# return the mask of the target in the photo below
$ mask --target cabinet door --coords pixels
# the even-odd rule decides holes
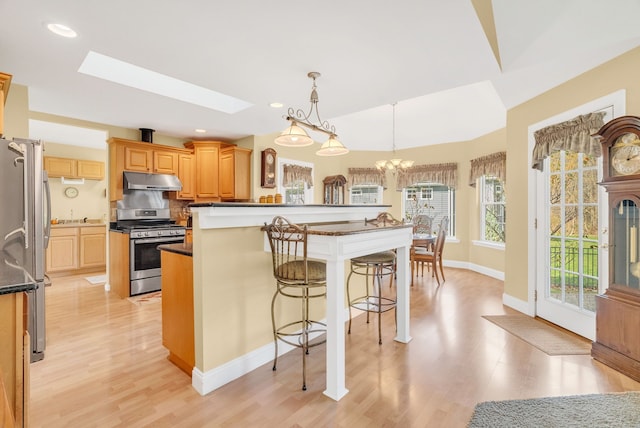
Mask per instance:
[[[188,229],[186,230],[185,239],[185,243],[193,243],[193,231],[192,229]]]
[[[105,167],[104,162],[97,161],[83,160],[77,160],[77,170],[78,176],[83,178],[97,180],[103,180],[105,175]]]
[[[63,228],[61,229],[52,229],[49,245],[46,251],[46,272],[54,272],[78,269],[78,228]]]
[[[219,198],[219,147],[215,146],[205,146],[203,147],[197,147],[195,151],[196,161],[196,199],[215,199]]]
[[[130,171],[151,172],[151,168],[153,160],[153,154],[152,150],[147,150],[130,147],[125,147],[125,158],[124,169]]]
[[[220,169],[219,180],[219,189],[221,198],[235,198],[235,176],[234,153],[230,150],[223,150],[219,158],[219,165]]]
[[[219,176],[220,184],[220,196],[225,199],[249,199],[251,194],[251,156],[252,150],[238,147],[231,147],[221,150],[220,157],[220,172]]]
[[[81,268],[106,266],[106,231],[101,227],[84,227],[80,229],[80,254],[79,267]]]
[[[178,154],[176,153],[166,151],[161,151],[153,150],[153,171],[157,173],[169,174],[173,175],[177,175],[178,171]]]
[[[44,168],[47,172],[49,177],[61,177],[74,178],[78,176],[77,165],[77,161],[73,159],[66,158],[48,157],[44,157]]]
[[[195,170],[196,172],[195,158],[193,155],[183,154],[178,155],[178,176],[182,184],[182,190],[177,194],[177,198],[180,199],[193,200],[195,197]]]

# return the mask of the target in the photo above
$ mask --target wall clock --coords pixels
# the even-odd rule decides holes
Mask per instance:
[[[73,187],[66,187],[64,191],[64,195],[69,198],[74,198],[78,196],[79,192],[77,188]]]
[[[262,151],[261,172],[261,188],[276,188],[276,152],[273,148],[268,148]]]

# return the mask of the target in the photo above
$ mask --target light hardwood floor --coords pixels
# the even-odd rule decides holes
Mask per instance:
[[[166,359],[168,353],[161,345],[161,305],[158,301],[138,306],[103,290],[103,285],[93,286],[81,277],[56,278],[46,291],[47,329],[46,359],[31,365],[31,427],[271,427],[465,427],[477,402],[520,398],[640,390],[640,384],[586,356],[549,356],[484,319],[483,315],[515,312],[501,304],[502,282],[470,271],[445,268],[446,280],[438,289],[430,275],[417,279],[411,291],[411,342],[405,345],[393,341],[394,325],[392,311],[383,316],[383,345],[377,345],[377,320],[367,325],[364,316],[355,317],[351,335],[347,335],[347,387],[351,390],[340,402],[324,397],[324,345],[312,349],[309,359],[307,392],[301,392],[300,354],[294,351],[280,358],[277,372],[272,372],[270,363],[203,397],[191,388],[191,379]]]

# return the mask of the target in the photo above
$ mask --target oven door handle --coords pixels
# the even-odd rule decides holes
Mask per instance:
[[[166,237],[150,238],[142,239],[134,238],[133,240],[134,244],[160,243],[165,244],[163,243],[180,242],[184,242],[184,236],[179,236],[181,237]]]

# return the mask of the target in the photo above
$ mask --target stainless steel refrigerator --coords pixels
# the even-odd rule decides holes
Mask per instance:
[[[48,178],[43,168],[43,141],[13,138],[12,140],[0,139],[0,237],[2,244],[3,262],[13,268],[26,271],[36,283],[35,290],[27,292],[28,312],[27,325],[31,340],[31,362],[41,360],[44,356],[46,342],[45,331],[45,279],[45,250],[48,245],[50,233],[50,196]]]

